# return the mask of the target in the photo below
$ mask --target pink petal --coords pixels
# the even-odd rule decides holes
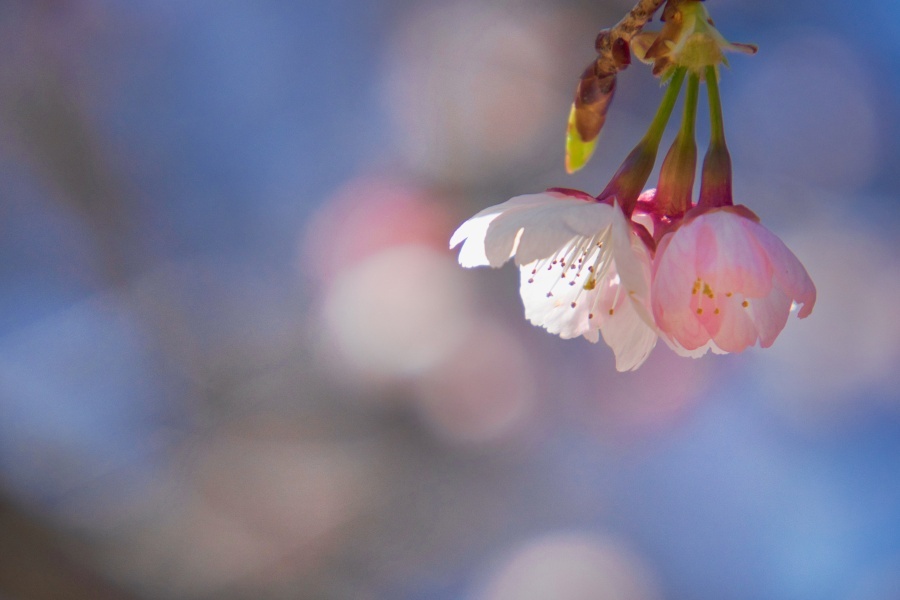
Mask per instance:
[[[716,346],[726,352],[740,352],[756,343],[758,336],[757,330],[748,308],[744,307],[739,297],[734,296],[722,300],[718,306],[721,318],[719,329],[715,334],[711,336]]]
[[[758,331],[761,347],[766,348],[771,346],[786,324],[792,303],[790,299],[779,287],[775,287],[767,298],[751,300],[748,309]]]
[[[753,223],[757,242],[768,254],[775,280],[792,300],[803,306],[797,315],[803,319],[812,312],[816,299],[816,288],[803,265],[797,258],[777,236],[761,225]]]
[[[768,294],[772,286],[772,271],[767,254],[756,242],[753,227],[759,227],[756,223],[726,210],[712,211],[697,218],[688,227],[702,227],[705,234],[698,250],[698,264],[699,276],[710,285],[715,293],[739,292],[748,297],[761,297]]]
[[[652,286],[652,305],[657,324],[663,336],[677,342],[673,348],[680,347],[689,351],[701,347],[710,339],[705,329],[697,319],[695,309],[691,307],[692,297],[691,291],[697,278],[695,250],[696,246],[695,234],[698,230],[679,230],[663,237],[657,249]]]

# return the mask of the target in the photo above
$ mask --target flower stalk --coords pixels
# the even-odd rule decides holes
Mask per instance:
[[[654,165],[663,133],[673,111],[686,73],[686,69],[676,69],[669,83],[661,103],[645,135],[626,158],[604,190],[598,196],[599,201],[612,201],[614,198],[628,217],[632,214],[638,197],[646,184]]]
[[[709,104],[711,131],[709,147],[704,159],[701,181],[701,187],[698,207],[705,209],[733,205],[732,178],[732,170],[730,154],[727,148],[724,131],[724,123],[718,85],[718,72],[716,66],[707,66],[705,75]]]
[[[690,72],[685,97],[684,112],[680,129],[663,162],[656,194],[656,216],[672,219],[681,216],[691,208],[692,196],[697,160],[697,148],[695,138],[695,128],[699,89],[699,76]]]

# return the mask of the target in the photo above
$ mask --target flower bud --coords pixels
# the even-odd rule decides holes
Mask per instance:
[[[605,122],[608,109],[616,90],[616,74],[597,74],[596,64],[592,64],[583,73],[578,85],[568,121],[566,145],[566,171],[572,173],[582,168],[590,158],[595,148],[597,138]]]

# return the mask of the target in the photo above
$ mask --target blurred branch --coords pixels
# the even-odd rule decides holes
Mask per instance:
[[[81,564],[72,556],[78,553],[71,540],[17,508],[4,497],[0,495],[0,596],[33,600],[55,600],[61,598],[73,600],[133,600],[134,596],[96,574],[91,566]]]

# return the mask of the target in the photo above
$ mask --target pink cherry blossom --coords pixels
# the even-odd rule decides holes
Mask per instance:
[[[754,214],[742,206],[730,206],[712,209],[695,216],[689,215],[677,229],[660,240],[653,266],[653,310],[660,333],[670,346],[681,355],[698,357],[710,349],[718,353],[739,352],[759,341],[761,347],[770,347],[784,327],[793,304],[800,304],[799,317],[803,318],[811,314],[816,298],[816,289],[804,267],[780,239],[760,224]]]
[[[553,189],[543,193],[517,197],[479,212],[460,226],[450,240],[450,248],[462,243],[458,261],[465,267],[486,266],[499,267],[513,257],[520,268],[520,290],[526,317],[530,322],[564,338],[584,337],[596,343],[601,335],[615,353],[617,370],[634,370],[644,362],[656,343],[657,336],[650,309],[650,254],[644,242],[639,238],[618,206],[598,202],[591,196],[572,190]]]

